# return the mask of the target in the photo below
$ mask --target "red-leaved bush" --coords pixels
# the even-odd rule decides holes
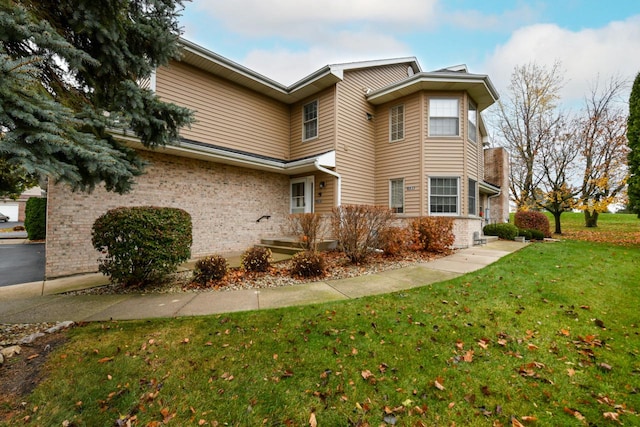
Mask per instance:
[[[514,221],[514,225],[520,229],[532,229],[537,230],[543,233],[545,237],[551,237],[550,224],[546,215],[541,212],[535,211],[523,211],[515,212]]]
[[[379,236],[379,248],[383,251],[386,256],[401,256],[407,252],[410,248],[412,239],[412,233],[408,228],[404,228],[392,226],[382,230]]]
[[[417,218],[412,221],[411,226],[413,233],[413,240],[415,249],[438,253],[444,253],[450,250],[455,238],[453,232],[453,219],[449,217],[426,216]]]

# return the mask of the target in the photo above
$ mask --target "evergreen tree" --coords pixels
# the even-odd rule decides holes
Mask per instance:
[[[178,11],[182,9],[182,0],[1,0],[0,5],[0,156],[28,175],[49,177],[70,184],[74,190],[90,190],[102,181],[108,190],[122,193],[129,190],[135,177],[141,174],[144,165],[134,151],[115,139],[112,134],[114,129],[134,134],[147,147],[163,146],[177,139],[179,128],[192,122],[190,110],[160,101],[152,91],[139,84],[149,78],[153,70],[179,55]]]
[[[629,176],[628,185],[628,197],[629,199],[628,208],[640,218],[640,72],[635,79],[632,89],[629,101],[629,113],[627,129],[627,138],[630,150],[628,157]]]

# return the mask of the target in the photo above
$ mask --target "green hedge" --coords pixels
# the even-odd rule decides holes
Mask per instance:
[[[155,280],[161,280],[167,275],[176,271],[179,264],[189,259],[192,240],[192,228],[191,217],[186,211],[179,209],[148,206],[140,207],[123,207],[110,210],[95,221],[92,232],[92,245],[103,254],[99,261],[99,270],[104,274],[109,276],[112,282],[128,285],[143,285]]]
[[[508,223],[498,223],[494,224],[489,224],[484,227],[483,230],[484,235],[491,236],[497,236],[502,239],[509,240],[514,240],[518,233],[518,229],[515,225]]]
[[[32,197],[27,200],[25,211],[25,219],[24,224],[29,240],[44,240],[46,237],[46,216],[47,198],[42,198]]]

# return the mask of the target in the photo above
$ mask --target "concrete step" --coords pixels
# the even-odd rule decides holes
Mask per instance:
[[[304,250],[304,249],[298,247],[286,246],[274,245],[261,243],[254,246],[260,247],[264,247],[270,249],[274,253],[293,255]]]
[[[286,237],[263,238],[258,246],[262,246],[271,248],[272,252],[287,253],[294,254],[303,250],[300,242],[297,237],[284,236]],[[320,251],[325,251],[335,249],[337,246],[337,241],[333,240],[324,240],[318,243],[317,248]]]

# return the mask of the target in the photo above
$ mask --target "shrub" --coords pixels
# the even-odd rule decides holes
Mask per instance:
[[[515,226],[521,229],[530,229],[537,230],[543,233],[543,237],[551,237],[549,218],[544,213],[536,211],[517,211],[514,216],[514,222]]]
[[[269,269],[271,260],[272,253],[270,249],[264,247],[256,246],[246,250],[241,257],[241,265],[244,270],[254,272],[265,272]]]
[[[518,236],[523,237],[527,240],[531,240],[532,239],[532,235],[531,230],[527,229],[519,229],[518,232]]]
[[[438,253],[443,253],[449,251],[454,242],[455,238],[453,231],[453,219],[449,217],[426,216],[417,218],[412,221],[411,226],[414,244],[418,250],[421,250]]]
[[[333,235],[338,241],[341,249],[352,263],[359,263],[365,261],[371,250],[378,247],[380,235],[389,225],[395,216],[389,208],[366,205],[343,205],[333,209],[332,214],[331,223]]]
[[[502,239],[509,240],[514,240],[518,233],[518,229],[515,225],[508,223],[498,223],[494,224],[490,224],[486,225],[483,229],[483,234],[490,236],[497,236]]]
[[[29,240],[42,240],[46,238],[46,214],[47,198],[30,197],[27,201],[25,209],[25,219],[24,224]]]
[[[545,236],[544,233],[539,230],[533,229],[528,230],[531,232],[531,239],[534,240],[544,240]]]
[[[379,248],[388,256],[398,256],[403,254],[408,251],[411,243],[411,232],[408,228],[394,227],[387,227],[379,234]]]
[[[194,281],[203,285],[211,281],[216,281],[221,279],[226,275],[228,267],[227,259],[219,255],[212,255],[198,260],[195,265],[194,274]]]
[[[159,280],[176,271],[178,265],[189,259],[192,240],[192,228],[191,217],[186,211],[179,209],[148,206],[140,207],[122,207],[110,210],[95,220],[92,231],[92,245],[104,255],[99,260],[99,271],[109,276],[111,281],[128,285],[143,285],[155,280]]]
[[[293,214],[289,216],[289,225],[290,231],[298,237],[302,248],[306,250],[316,251],[318,242],[322,239],[324,231],[324,222],[322,216],[317,213],[304,213],[302,214]]]
[[[325,264],[323,256],[319,253],[314,251],[304,251],[296,254],[292,259],[291,274],[303,277],[317,277],[324,274]]]

